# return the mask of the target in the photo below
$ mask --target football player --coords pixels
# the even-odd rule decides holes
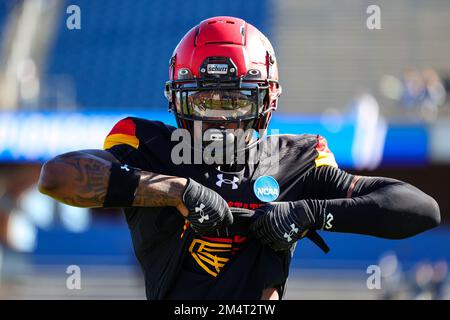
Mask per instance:
[[[268,39],[252,25],[240,19],[231,17],[215,17],[203,21],[188,32],[176,47],[170,60],[169,77],[165,90],[171,112],[175,115],[178,129],[158,121],[129,117],[118,122],[106,138],[103,150],[81,150],[57,156],[43,166],[39,183],[40,191],[67,204],[82,207],[123,207],[131,235],[135,252],[145,276],[147,299],[280,299],[284,294],[290,260],[297,240],[308,236],[326,251],[327,247],[315,230],[355,233],[393,239],[409,237],[439,225],[440,213],[436,201],[412,185],[389,178],[355,176],[339,169],[325,139],[317,134],[269,135],[265,133],[281,92],[275,53]]]

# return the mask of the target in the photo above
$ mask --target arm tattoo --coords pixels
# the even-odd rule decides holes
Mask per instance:
[[[104,202],[108,187],[111,163],[110,161],[88,154],[70,154],[70,156],[58,157],[52,161],[57,164],[61,164],[64,169],[58,174],[69,180],[66,191],[57,199],[69,205],[84,207],[102,207]],[[133,206],[144,207],[176,206],[181,203],[181,196],[186,183],[185,179],[142,171],[138,188],[137,188]]]
[[[181,196],[185,186],[180,182],[180,178],[146,172],[142,172],[140,181],[133,204],[133,206],[148,207],[175,206],[179,204],[181,200]]]
[[[72,194],[62,199],[65,203],[70,205],[99,207],[103,205],[108,185],[110,168],[106,160],[84,157],[71,157],[58,161],[63,161],[65,165],[70,166],[75,175],[73,179],[73,190]]]

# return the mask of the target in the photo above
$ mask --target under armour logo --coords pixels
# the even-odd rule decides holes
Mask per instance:
[[[294,225],[296,224],[292,224],[290,225],[291,229],[289,233],[289,234],[285,232],[284,234],[284,238],[286,238],[288,242],[291,242],[292,240],[292,236],[297,233],[298,233],[298,228]]]
[[[331,229],[332,227],[331,221],[332,222],[334,218],[332,214],[331,213],[327,213],[329,214],[326,217],[326,223],[325,228],[327,229]]]
[[[232,189],[237,189],[238,187],[237,181],[238,182],[239,182],[239,178],[235,176],[233,176],[233,180],[225,178],[223,178],[223,174],[217,174],[218,181],[216,183],[217,186],[222,187],[222,183],[229,184],[232,186]]]
[[[197,220],[201,223],[203,223],[205,219],[206,220],[209,220],[209,215],[205,214],[203,211],[203,210],[205,207],[205,205],[201,203],[199,207],[195,207],[195,212],[199,214],[200,216],[201,217]]]
[[[131,170],[130,169],[126,163],[125,165],[124,165],[120,167],[122,170],[126,170],[127,172]]]

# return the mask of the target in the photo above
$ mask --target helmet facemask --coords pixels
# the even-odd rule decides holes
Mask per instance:
[[[259,71],[255,69],[251,70],[247,73],[248,77],[239,77],[235,76],[236,68],[230,58],[207,58],[198,71],[202,78],[193,78],[189,69],[180,69],[178,73],[179,80],[166,82],[166,94],[170,103],[169,109],[175,114],[179,128],[186,128],[191,133],[192,141],[192,146],[201,146],[201,151],[213,155],[215,159],[226,163],[235,162],[237,158],[242,157],[243,153],[258,142],[262,130],[266,129],[269,115],[272,110],[269,106],[270,83],[266,80],[258,79]]]

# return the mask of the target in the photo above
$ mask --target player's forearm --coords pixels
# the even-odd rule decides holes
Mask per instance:
[[[109,158],[107,153],[96,155],[84,152],[74,152],[59,156],[47,162],[42,168],[39,183],[39,190],[43,193],[49,195],[57,200],[70,205],[81,207],[103,207],[107,195],[110,178],[111,167],[114,160]],[[182,178],[161,175],[143,171],[138,172],[140,176],[139,183],[136,190],[132,206],[173,206],[177,207],[181,206],[181,195],[186,184],[186,179]],[[124,204],[124,206],[130,206],[130,204]]]
[[[440,213],[439,208],[435,200],[417,188],[407,183],[395,179],[382,177],[356,176],[334,167],[323,166],[310,171],[306,176],[302,184],[306,191],[305,199],[317,199],[315,200],[307,200],[308,206],[316,218],[316,226],[325,230],[341,232],[364,234],[387,238],[405,238],[437,226],[440,222]]]
[[[363,234],[392,239],[397,239],[409,237],[437,226],[440,222],[440,214],[439,207],[435,200],[418,189],[406,183],[389,179],[384,186],[379,186],[367,194],[345,199],[317,200],[307,200],[308,205],[312,211],[316,213],[320,212],[319,226],[324,230],[330,231]]]
[[[38,184],[39,191],[63,203],[80,207],[101,207],[105,197],[109,179],[109,173],[111,165],[111,161],[89,154],[82,152],[74,152],[58,156],[45,163],[41,170],[41,174]]]
[[[182,204],[182,195],[188,180],[183,178],[158,174],[142,171],[139,184],[136,193],[133,203],[133,206],[144,207],[150,207],[173,206],[178,208],[183,215],[187,215]]]

